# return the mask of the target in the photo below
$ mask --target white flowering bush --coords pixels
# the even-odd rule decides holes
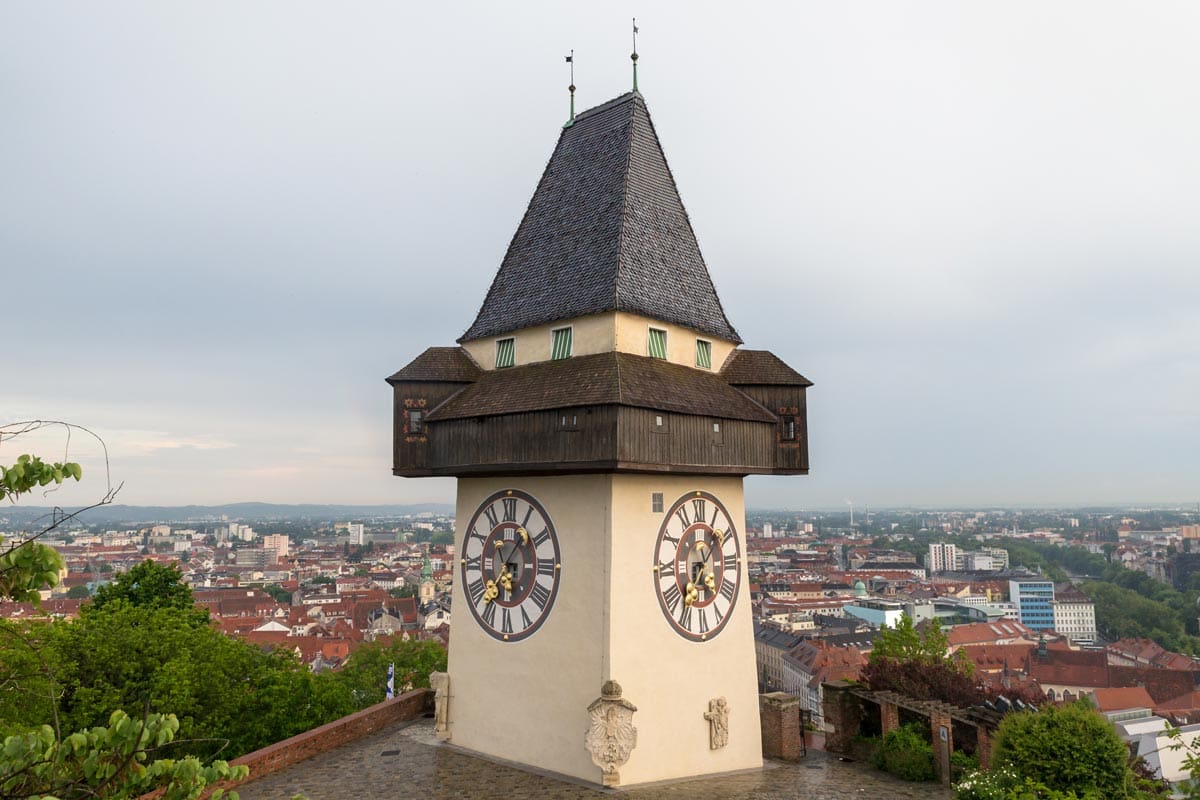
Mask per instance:
[[[993,771],[975,771],[967,774],[954,786],[955,800],[1115,800],[1094,789],[1087,789],[1081,795],[1071,790],[1063,791],[1053,789],[1028,777],[1022,778],[1012,768],[1001,768]],[[1123,798],[1147,798],[1152,797],[1135,790],[1118,795]]]
[[[992,771],[977,770],[968,773],[954,786],[955,800],[1006,800],[1008,790],[1020,784],[1021,780],[1013,770],[1005,768]]]

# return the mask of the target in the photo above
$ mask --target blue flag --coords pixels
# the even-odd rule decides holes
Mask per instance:
[[[394,662],[389,664],[387,676],[386,693],[386,698],[391,699],[395,697],[394,686]]]

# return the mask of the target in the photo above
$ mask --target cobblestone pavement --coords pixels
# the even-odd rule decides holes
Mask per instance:
[[[419,720],[410,725],[398,725],[239,788],[242,800],[287,800],[298,794],[313,800],[375,800],[411,798],[426,800],[461,800],[483,798],[554,800],[684,800],[796,800],[895,799],[949,800],[953,793],[933,784],[913,784],[899,781],[861,764],[845,762],[813,748],[798,765],[768,762],[764,770],[716,778],[658,784],[627,790],[601,790],[524,771],[458,752],[435,741],[430,720]]]

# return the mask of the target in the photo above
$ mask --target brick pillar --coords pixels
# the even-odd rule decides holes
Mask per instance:
[[[800,698],[783,692],[773,692],[762,695],[760,699],[760,717],[762,732],[762,747],[764,757],[797,762],[801,756],[801,734],[799,722]]]
[[[992,731],[981,724],[976,726],[977,738],[977,745],[976,754],[978,758],[981,769],[985,770],[990,769],[991,764],[992,744]]]
[[[900,725],[899,707],[894,703],[881,700],[880,703],[881,727],[881,735],[885,735],[891,731],[898,729]]]
[[[844,680],[822,684],[823,701],[822,710],[826,730],[825,749],[833,753],[850,753],[854,738],[859,734],[863,713],[862,704],[851,692],[851,685]]]
[[[953,728],[951,716],[942,709],[936,708],[930,710],[930,723],[935,765],[941,781],[944,786],[950,786],[952,778],[950,763],[950,754],[953,748]]]

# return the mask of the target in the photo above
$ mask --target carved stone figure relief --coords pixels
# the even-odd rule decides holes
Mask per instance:
[[[636,747],[637,731],[632,722],[633,713],[637,710],[633,704],[621,697],[622,689],[616,681],[608,680],[602,687],[601,696],[588,706],[590,722],[585,738],[585,743],[594,763],[603,770],[603,786],[617,786],[620,781],[618,768],[627,762],[632,751]]]
[[[704,718],[709,722],[710,749],[719,749],[724,747],[728,744],[729,730],[728,719],[729,709],[726,697],[718,697],[710,700],[708,706],[709,710],[704,714]]]

